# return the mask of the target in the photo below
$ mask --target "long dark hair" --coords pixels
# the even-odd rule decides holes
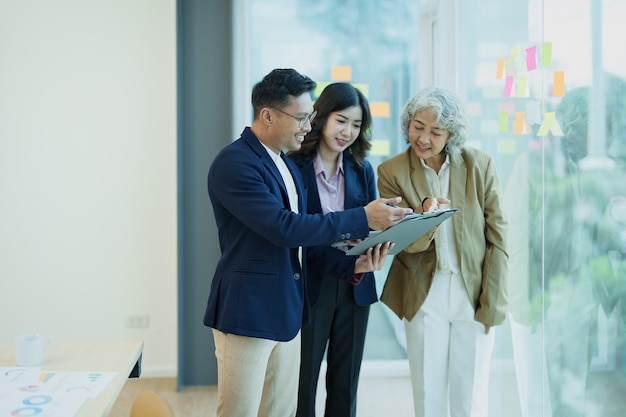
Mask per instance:
[[[368,102],[364,95],[355,87],[348,83],[340,83],[329,84],[322,92],[314,104],[317,114],[312,123],[312,130],[307,134],[303,143],[298,151],[294,152],[303,156],[309,157],[315,154],[322,136],[322,132],[328,118],[331,113],[343,110],[356,105],[361,106],[362,114],[361,128],[356,140],[346,149],[352,156],[354,160],[359,166],[363,166],[363,161],[371,147],[370,138],[371,133],[370,130],[372,120]]]

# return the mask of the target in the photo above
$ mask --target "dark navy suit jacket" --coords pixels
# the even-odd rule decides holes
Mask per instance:
[[[205,325],[227,333],[283,341],[291,340],[296,336],[308,314],[308,302],[305,295],[305,276],[298,259],[298,246],[327,245],[336,241],[365,237],[369,231],[365,210],[361,207],[327,215],[306,213],[306,193],[299,171],[293,162],[281,154],[292,174],[299,196],[299,214],[293,213],[290,208],[286,188],[277,167],[261,143],[249,128],[245,128],[239,139],[224,148],[213,161],[208,176],[208,190],[217,224],[221,253],[212,282],[204,319]],[[306,248],[303,249],[303,263],[306,258]]]
[[[319,296],[323,274],[327,273],[348,281],[354,281],[354,268],[357,256],[346,256],[345,253],[328,245],[321,245],[307,248],[307,294],[311,305],[315,304]],[[370,163],[365,160],[363,167],[359,167],[348,152],[344,152],[343,164],[345,179],[344,208],[349,209],[366,205],[371,201],[376,199],[376,185],[373,170]],[[305,157],[296,153],[292,158],[302,174],[305,187],[307,191],[307,213],[322,213],[314,165],[312,157]],[[362,306],[370,305],[378,300],[375,283],[374,274],[370,272],[365,274],[360,283],[353,288],[355,304]]]

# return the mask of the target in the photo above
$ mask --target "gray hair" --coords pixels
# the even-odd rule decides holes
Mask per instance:
[[[457,94],[449,90],[438,87],[430,87],[421,90],[412,98],[406,103],[402,111],[401,120],[401,128],[405,139],[408,144],[408,134],[410,125],[414,117],[416,112],[420,111],[427,108],[433,111],[441,128],[449,131],[449,138],[447,143],[443,150],[443,153],[449,155],[460,153],[469,136],[469,121],[463,104]]]

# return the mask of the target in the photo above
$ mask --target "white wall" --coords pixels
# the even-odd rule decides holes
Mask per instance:
[[[117,340],[140,339],[144,342],[143,375],[175,375],[177,362],[176,303],[177,282],[176,131],[176,0],[0,0],[0,342],[10,342],[17,333],[39,331],[57,340]],[[126,329],[125,316],[130,313],[149,313],[151,323],[147,329]]]

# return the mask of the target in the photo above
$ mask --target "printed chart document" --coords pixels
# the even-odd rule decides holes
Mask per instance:
[[[360,255],[365,253],[367,249],[374,246],[379,243],[383,243],[389,241],[395,243],[395,245],[388,254],[393,255],[398,253],[425,234],[449,218],[456,213],[459,209],[447,209],[435,211],[409,215],[399,223],[380,232],[372,232],[369,237],[365,239],[357,245],[352,247],[346,251],[346,255]]]
[[[21,416],[56,417],[71,417],[77,415],[84,404],[88,399],[97,397],[107,386],[117,374],[117,372],[86,372],[64,371],[48,371],[40,367],[0,367],[0,417]]]

